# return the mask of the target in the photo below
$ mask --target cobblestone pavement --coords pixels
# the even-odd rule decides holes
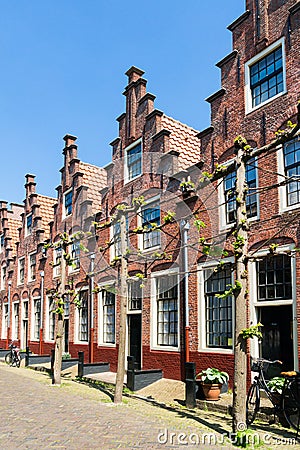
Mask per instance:
[[[0,449],[6,450],[15,449],[113,449],[180,449],[184,448],[217,449],[229,449],[234,447],[225,435],[230,426],[229,418],[216,413],[202,412],[198,417],[192,413],[162,409],[140,400],[125,397],[122,404],[114,406],[108,394],[92,387],[64,379],[61,386],[52,386],[49,378],[46,374],[22,368],[12,368],[0,363],[0,412],[1,416],[0,437]],[[267,440],[267,446],[261,444],[260,448],[273,448],[276,444],[293,445],[293,448],[300,448],[298,445],[294,445],[293,434],[283,431]]]

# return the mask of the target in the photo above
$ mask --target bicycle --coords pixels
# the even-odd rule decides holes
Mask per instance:
[[[300,420],[300,374],[294,371],[288,372],[281,372],[281,376],[284,378],[284,382],[282,392],[275,393],[270,390],[264,375],[264,370],[266,370],[270,364],[282,364],[282,362],[277,360],[271,361],[261,358],[253,360],[251,370],[258,373],[254,378],[254,380],[249,389],[246,401],[246,421],[248,426],[252,424],[260,407],[260,390],[264,391],[274,407],[274,415],[276,414],[279,418],[282,424],[286,425],[282,419],[285,418],[288,425],[296,430],[298,435]]]
[[[5,362],[11,366],[21,367],[20,366],[21,360],[20,351],[20,350],[12,341],[9,346],[10,350],[5,356]]]

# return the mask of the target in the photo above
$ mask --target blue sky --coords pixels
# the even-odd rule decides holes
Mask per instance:
[[[208,2],[200,0],[153,0],[149,1],[101,0],[0,0],[0,57],[1,61],[0,80],[0,127],[1,163],[0,200],[11,202],[22,202],[24,198],[24,174],[31,173],[36,175],[38,193],[56,197],[55,187],[60,183],[60,169],[63,163],[62,152],[64,135],[70,133],[77,136],[78,152],[80,160],[100,166],[107,164],[111,158],[111,148],[109,144],[118,134],[117,117],[124,112],[125,98],[122,94],[127,83],[126,70],[134,64],[146,72],[144,76],[148,81],[147,90],[156,96],[155,106],[170,116],[200,130],[210,125],[210,111],[205,98],[220,88],[220,71],[214,64],[231,51],[231,34],[226,27],[244,12],[245,0],[212,0]]]

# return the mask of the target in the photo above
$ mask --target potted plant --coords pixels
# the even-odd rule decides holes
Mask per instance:
[[[283,389],[285,381],[286,380],[282,377],[274,377],[267,382],[267,385],[271,393],[273,400],[275,404],[279,404],[281,400],[281,396]]]
[[[229,377],[228,373],[219,370],[215,368],[207,368],[196,375],[196,381],[200,381],[204,395],[207,401],[215,401],[219,400],[220,393],[221,391],[222,385],[228,381]]]

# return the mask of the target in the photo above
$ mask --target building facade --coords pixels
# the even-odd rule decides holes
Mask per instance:
[[[65,351],[73,354],[82,349],[87,360],[106,361],[116,370],[119,340],[120,308],[119,285],[122,265],[125,259],[128,278],[126,333],[126,354],[134,356],[138,367],[163,369],[165,378],[184,379],[184,362],[188,359],[196,363],[197,371],[214,365],[233,374],[234,297],[221,297],[235,279],[232,231],[236,221],[235,170],[216,182],[198,183],[235,159],[234,139],[243,135],[254,152],[246,167],[248,190],[246,211],[249,223],[248,272],[248,324],[263,323],[263,341],[250,340],[249,355],[282,360],[286,368],[299,368],[299,315],[298,284],[300,265],[298,253],[300,192],[298,179],[300,168],[300,141],[296,126],[298,119],[300,48],[300,2],[295,0],[246,0],[246,11],[228,27],[232,34],[232,52],[216,64],[221,72],[221,88],[207,99],[211,106],[211,126],[199,132],[154,108],[155,96],[148,92],[142,70],[132,66],[127,72],[128,83],[125,89],[125,111],[118,119],[119,135],[112,143],[112,162],[103,169],[79,161],[77,154],[76,137],[65,135],[64,162],[56,200],[36,194],[34,176],[26,175],[26,198],[23,206],[13,205],[8,211],[6,202],[1,203],[0,253],[1,273],[1,346],[10,339],[18,340],[23,348],[28,346],[35,352],[53,349],[55,336],[54,291],[61,281],[60,265],[62,250],[58,244],[62,233],[73,236],[68,249],[72,263],[66,270],[66,288],[74,287],[80,301],[79,309],[73,302],[65,301]],[[120,213],[126,214],[126,252],[122,254]],[[268,145],[284,132],[291,137],[270,150]],[[52,244],[46,251],[44,243]]]

